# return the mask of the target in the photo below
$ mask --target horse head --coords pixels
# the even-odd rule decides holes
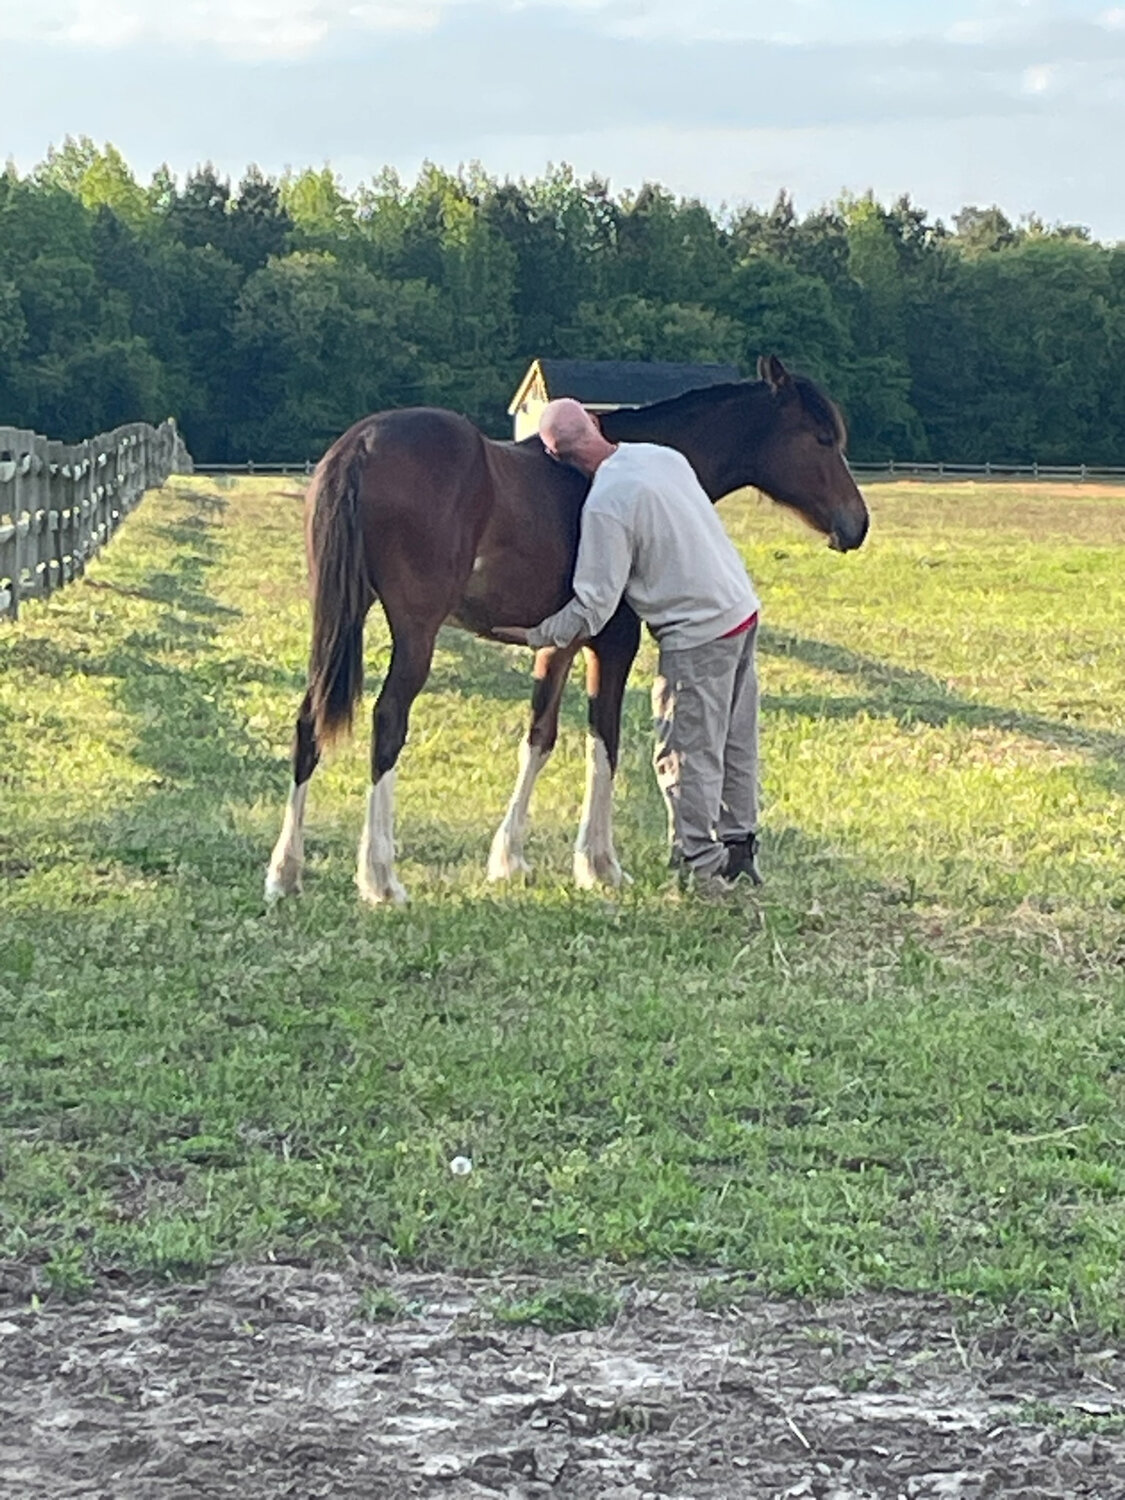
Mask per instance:
[[[608,411],[601,416],[601,430],[608,441],[642,441],[669,444],[685,454],[713,501],[738,489],[753,486],[794,511],[827,537],[835,550],[850,551],[862,545],[869,523],[867,507],[844,458],[846,431],[837,407],[812,379],[790,373],[775,355],[758,360],[759,381],[744,381],[701,388],[650,406]]]
[[[830,546],[841,552],[859,548],[868,532],[869,512],[845,459],[846,428],[837,407],[817,385],[806,377],[791,374],[774,354],[758,359],[758,375],[768,394],[764,421],[754,421],[753,484],[782,504],[794,510],[814,528],[829,537]]]

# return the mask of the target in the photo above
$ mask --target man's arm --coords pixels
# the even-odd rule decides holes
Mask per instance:
[[[631,541],[621,522],[595,509],[583,515],[573,583],[574,595],[562,609],[526,630],[519,627],[496,627],[493,632],[499,639],[528,644],[537,649],[547,646],[567,646],[579,639],[588,639],[598,634],[616,610],[628,581],[632,559]]]
[[[574,596],[560,611],[546,618],[528,632],[528,644],[535,648],[568,645],[579,638],[591,638],[600,632],[618,607],[628,581],[632,562],[632,541],[622,522],[597,509],[584,513],[573,581]]]

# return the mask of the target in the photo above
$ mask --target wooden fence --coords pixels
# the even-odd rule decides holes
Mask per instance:
[[[1075,465],[1051,465],[1038,463],[992,462],[976,465],[967,464],[902,461],[891,460],[881,463],[850,463],[853,474],[866,479],[889,478],[987,479],[1016,480],[1023,479],[1080,482],[1093,481],[1111,483],[1125,483],[1125,467],[1094,466],[1085,464]]]
[[[43,598],[82,574],[89,558],[97,553],[148,489],[162,485],[172,472],[190,472],[192,464],[172,418],[156,427],[141,423],[127,425],[75,445],[64,445],[28,431],[0,426],[0,618],[17,618],[22,601]]]
[[[987,462],[979,464],[890,460],[880,462],[848,461],[853,474],[865,480],[906,478],[1031,480],[1125,484],[1125,468],[1082,464],[1070,465],[1051,465],[1034,462]],[[282,475],[311,476],[316,461],[308,460],[253,461],[195,464],[193,472],[204,475]]]

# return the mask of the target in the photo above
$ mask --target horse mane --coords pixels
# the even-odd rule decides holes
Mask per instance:
[[[841,448],[846,446],[847,432],[843,417],[837,405],[815,381],[805,375],[793,374],[791,378],[806,411],[814,420],[833,431]]]
[[[630,416],[640,413],[690,417],[725,401],[768,390],[768,383],[760,380],[742,380],[697,388],[667,399],[636,408],[619,408],[613,412],[613,426],[628,428]],[[835,403],[811,377],[799,374],[790,374],[790,380],[805,410],[815,423],[833,433],[842,448],[846,445],[847,432],[843,417]]]

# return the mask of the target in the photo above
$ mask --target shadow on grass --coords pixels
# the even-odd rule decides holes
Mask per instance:
[[[246,804],[278,788],[278,762],[268,748],[247,730],[229,686],[229,667],[218,647],[219,632],[241,612],[217,602],[210,591],[210,574],[220,560],[221,545],[214,523],[227,505],[222,497],[193,495],[183,497],[199,509],[159,528],[159,534],[179,549],[170,565],[154,571],[128,592],[161,606],[158,617],[128,634],[107,653],[97,668],[114,680],[116,705],[128,716],[134,737],[129,759],[152,772],[151,791],[131,797],[105,821],[97,833],[106,854],[145,873],[165,873],[186,864],[229,879],[240,862],[226,814],[231,804]],[[256,680],[291,689],[293,675],[280,668],[248,673],[240,668],[236,681]]]
[[[476,637],[456,627],[445,627],[440,633],[433,667],[423,692],[430,691],[453,693],[463,696],[480,696],[502,702],[525,701],[530,704],[533,682],[532,669],[535,655],[528,650],[516,655],[510,647]]]
[[[848,719],[866,715],[894,718],[902,726],[921,724],[942,727],[954,724],[1014,732],[1058,748],[1084,752],[1096,758],[1095,776],[1109,791],[1125,791],[1125,735],[1063,722],[1038,714],[998,707],[959,696],[930,674],[867,657],[839,645],[762,627],[758,648],[765,654],[796,659],[808,665],[852,679],[873,690],[868,696],[831,697],[817,693],[765,696],[764,705],[768,710],[782,710],[814,718]]]
[[[498,702],[525,702],[528,707],[528,723],[534,680],[533,673],[534,653],[527,649],[516,655],[511,648],[479,638],[454,627],[446,627],[439,636],[437,660],[423,691],[450,692],[466,697],[481,697]],[[570,670],[562,701],[560,721],[571,727],[586,727],[587,709],[583,656],[580,652]],[[631,680],[624,697],[623,720],[633,723],[642,712],[646,720],[651,719],[650,690],[647,681],[634,685]]]

